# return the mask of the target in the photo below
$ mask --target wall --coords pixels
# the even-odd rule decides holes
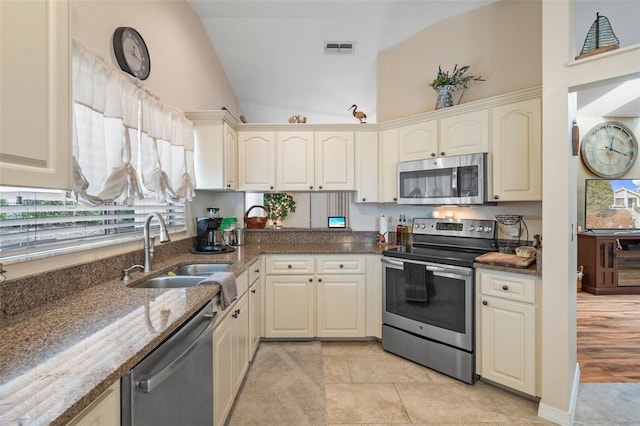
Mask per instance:
[[[112,36],[115,29],[120,26],[130,26],[135,28],[144,38],[150,53],[151,61],[151,75],[143,84],[164,103],[184,111],[220,109],[225,105],[235,117],[239,117],[241,113],[240,107],[219,60],[198,17],[186,1],[123,1],[71,0],[72,20],[72,37],[88,49],[118,69],[112,49]]]
[[[439,22],[392,48],[379,54],[378,61],[378,122],[383,122],[428,111],[435,110],[436,92],[429,86],[437,73],[439,64],[445,70],[452,70],[455,64],[471,66],[468,75],[480,75],[488,80],[484,82],[474,82],[464,95],[463,103],[540,85],[542,80],[541,31],[541,2],[529,0],[518,1],[501,1]],[[459,93],[453,97],[457,103]]]

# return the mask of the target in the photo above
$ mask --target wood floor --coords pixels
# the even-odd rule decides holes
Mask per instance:
[[[581,382],[592,383],[640,382],[640,295],[595,295],[580,291],[577,295],[577,356],[581,374]]]

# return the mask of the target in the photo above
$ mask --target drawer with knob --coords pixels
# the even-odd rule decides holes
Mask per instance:
[[[268,257],[265,262],[266,274],[288,274],[313,274],[315,271],[314,261],[313,257],[305,256],[289,256],[283,257],[280,256],[276,257]]]
[[[353,256],[317,256],[317,273],[332,274],[338,273],[341,274],[365,274],[365,260],[363,257]]]
[[[494,273],[488,273],[484,272],[479,274],[480,280],[480,290],[482,295],[493,296],[511,300],[529,303],[535,303],[535,290],[536,280],[526,276],[519,277],[511,275],[505,275]]]

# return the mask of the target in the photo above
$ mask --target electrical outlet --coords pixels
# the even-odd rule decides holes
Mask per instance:
[[[509,232],[511,237],[519,237],[520,231],[520,230],[516,228],[511,228]]]

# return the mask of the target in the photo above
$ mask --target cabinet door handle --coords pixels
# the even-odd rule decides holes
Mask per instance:
[[[236,312],[235,311],[232,315],[233,318],[237,318],[238,317],[238,313]]]
[[[255,273],[259,273],[261,271],[259,269],[255,269],[254,271]]]
[[[431,156],[432,157],[436,157],[436,153],[433,153],[432,151]]]
[[[397,197],[393,197],[393,201],[396,202],[397,201]]]
[[[289,269],[293,268],[291,267],[293,266],[289,264],[287,267]]]
[[[311,278],[309,278],[308,281],[311,282],[314,280]]]
[[[483,299],[482,304],[486,306],[487,304],[488,306],[488,303],[485,299],[484,301]]]
[[[506,285],[503,285],[502,288],[505,292],[506,291],[510,288]]]
[[[254,289],[250,291],[252,292],[251,293],[255,294],[256,292],[256,290]]]
[[[231,188],[231,184],[227,184],[227,188]]]
[[[321,185],[320,184],[319,189],[322,190],[323,186]]]
[[[499,200],[499,196],[498,195],[494,195],[493,198],[497,200],[498,198]]]
[[[366,198],[362,198],[362,202],[365,202],[366,200]]]
[[[445,152],[440,152],[441,157],[442,156],[445,156]]]
[[[318,278],[318,282],[322,282],[322,278]]]
[[[339,268],[343,269],[341,268],[344,268],[344,266],[345,265],[341,264],[340,263]]]
[[[309,189],[312,190],[313,188],[313,186],[309,186]]]

